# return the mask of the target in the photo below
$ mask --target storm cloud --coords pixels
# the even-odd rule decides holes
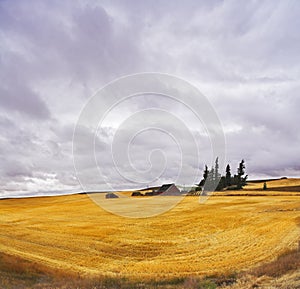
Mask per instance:
[[[226,139],[226,159],[234,170],[240,160],[245,157],[249,178],[300,176],[300,132],[299,128],[300,86],[300,1],[169,1],[36,1],[1,0],[0,5],[0,196],[22,193],[61,190],[68,191],[81,190],[73,164],[72,138],[75,125],[84,106],[92,95],[109,82],[125,75],[146,72],[157,72],[175,75],[192,83],[206,96],[213,106],[222,124]],[[82,144],[78,147],[85,171],[93,187],[105,188],[94,171],[86,153],[84,139],[91,134],[96,135],[95,140],[100,169],[104,172],[104,179],[117,188],[139,187],[125,177],[151,168],[148,185],[174,181],[180,165],[184,171],[179,183],[188,185],[192,180],[190,176],[199,174],[200,179],[203,165],[212,162],[209,143],[203,127],[197,127],[189,111],[162,98],[140,96],[138,100],[121,104],[110,112],[104,126],[97,132],[82,127]],[[139,110],[146,110],[153,107],[166,108],[186,124],[194,138],[199,150],[200,161],[196,161],[194,148],[189,140],[181,143],[190,151],[181,165],[177,144],[151,130],[134,139],[130,150],[132,166],[125,163],[118,168],[111,158],[111,143],[125,117]],[[162,114],[158,121],[163,122],[166,129],[172,131],[172,123]],[[121,138],[115,149],[127,152],[128,143]],[[161,170],[160,160],[166,166],[161,179],[151,181]],[[185,134],[178,126],[178,139]],[[130,129],[122,127],[124,138]],[[123,177],[117,170],[123,170]],[[163,157],[159,151],[166,153]]]

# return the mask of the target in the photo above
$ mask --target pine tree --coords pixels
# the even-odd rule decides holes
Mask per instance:
[[[267,190],[267,183],[265,181],[263,185],[263,190]]]
[[[208,167],[206,164],[205,167],[203,174],[203,178],[200,182],[198,186],[199,187],[205,186],[204,185],[208,177],[209,173]]]
[[[237,171],[238,175],[237,173],[237,189],[242,189],[245,184],[246,186],[246,181],[248,176],[247,174],[244,178],[243,176],[245,175],[245,163],[244,158],[240,163],[238,168]]]
[[[209,191],[213,191],[215,189],[214,187],[214,183],[215,171],[213,167],[208,173],[208,175],[204,185],[204,190],[205,192]]]
[[[217,187],[217,190],[220,191],[224,189],[225,187],[226,189],[226,177],[224,176],[223,175],[220,179],[219,183]]]
[[[205,169],[203,174],[203,178],[205,182],[206,181],[208,177],[209,172],[208,167],[209,166],[205,165]]]
[[[215,161],[215,166],[214,175],[215,173],[214,178],[215,182],[216,182],[218,181],[220,176],[219,173],[219,161],[218,156]]]
[[[230,186],[231,184],[231,169],[229,163],[226,168],[226,172],[225,181],[226,186]]]
[[[199,184],[196,190],[202,190],[203,195],[207,193],[205,192],[210,192],[216,190],[222,190],[227,187],[231,186],[235,186],[236,189],[242,189],[246,184],[247,179],[249,175],[245,175],[245,168],[246,168],[244,159],[240,162],[237,170],[237,174],[233,176],[231,174],[231,168],[229,164],[226,167],[226,172],[225,176],[219,173],[219,158],[217,157],[215,161],[215,165],[209,170],[206,164],[203,174],[203,178]]]

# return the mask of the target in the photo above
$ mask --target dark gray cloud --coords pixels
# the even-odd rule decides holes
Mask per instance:
[[[0,5],[0,130],[0,185],[2,193],[16,191],[23,192],[80,189],[73,166],[72,151],[72,141],[74,126],[87,99],[106,83],[123,75],[147,71],[155,71],[174,74],[195,84],[211,101],[223,124],[227,142],[227,160],[235,167],[241,158],[246,158],[250,177],[287,175],[299,177],[300,133],[299,129],[300,47],[300,4],[297,0],[278,1],[187,1],[36,1],[1,0]],[[178,105],[172,105],[163,99],[158,100],[143,96],[136,102],[126,106],[121,104],[111,116],[96,140],[97,147],[104,156],[101,161],[107,179],[121,187],[130,186],[116,171],[111,162],[109,144],[123,116],[130,116],[134,111],[159,105],[165,107],[185,121],[197,140],[201,156],[200,166],[210,162],[209,142],[201,127],[196,128],[192,117]],[[164,146],[171,164],[163,177],[162,181],[171,181],[176,174],[177,148],[154,133],[144,138],[137,138],[133,146],[132,159],[136,168],[145,169],[148,163],[142,151],[149,152],[156,147],[163,150]],[[184,163],[186,179],[198,170],[192,150]],[[83,141],[80,153],[89,175],[90,161]],[[134,175],[132,168],[124,166],[122,170]],[[121,141],[118,148],[121,152],[127,144]],[[82,139],[94,132],[82,131]],[[91,175],[91,183],[97,183],[97,176]],[[152,163],[157,164],[158,160],[154,154]],[[178,135],[185,134],[178,129]]]

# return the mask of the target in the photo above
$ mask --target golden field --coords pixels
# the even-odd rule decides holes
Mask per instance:
[[[284,179],[278,179],[274,180],[266,181],[267,186],[267,190],[263,190],[264,181],[248,182],[247,186],[243,190],[229,191],[219,192],[215,192],[215,195],[221,196],[225,196],[229,194],[232,195],[238,195],[251,196],[255,195],[260,196],[285,196],[289,195],[300,196],[300,179],[296,178],[291,178],[287,179],[283,178]]]
[[[199,204],[199,197],[186,197],[175,207],[164,214],[149,218],[125,218],[105,211],[98,206],[86,195],[17,199],[0,200],[0,252],[6,253],[44,265],[85,275],[93,275],[100,274],[116,276],[129,276],[146,278],[176,276],[201,275],[209,275],[217,273],[228,273],[249,269],[263,262],[271,261],[287,249],[297,247],[300,234],[300,197],[286,192],[278,196],[212,196],[203,204]],[[106,200],[125,211],[128,198]],[[157,207],[161,203],[177,197],[154,197],[151,206],[157,202]],[[137,198],[137,210],[143,210],[140,203]],[[300,180],[285,181],[293,185]]]
[[[281,178],[283,179],[279,179],[268,181],[266,181],[267,186],[270,190],[273,188],[290,188],[296,186],[300,186],[300,179],[294,178],[285,179],[287,178]],[[261,189],[263,186],[264,181],[259,181],[261,182],[253,183],[249,183],[246,188],[249,189]]]

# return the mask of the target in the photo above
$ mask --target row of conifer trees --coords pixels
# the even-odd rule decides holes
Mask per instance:
[[[220,159],[216,158],[214,166],[209,170],[207,165],[205,165],[202,179],[198,185],[196,190],[212,191],[216,190],[218,191],[223,190],[227,188],[240,190],[245,186],[248,177],[245,173],[245,163],[244,159],[240,162],[237,169],[237,173],[233,175],[231,173],[231,168],[229,164],[226,166],[226,170],[225,175],[221,175],[219,171],[219,160]]]

